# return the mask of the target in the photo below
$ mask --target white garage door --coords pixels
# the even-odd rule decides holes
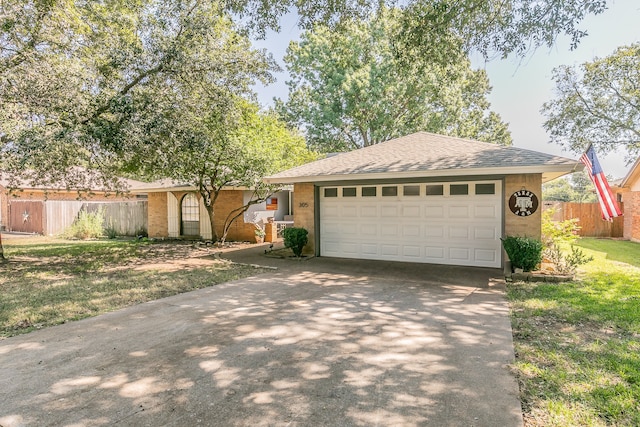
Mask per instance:
[[[320,188],[320,252],[321,256],[366,259],[492,267],[501,267],[502,192],[501,181],[474,181],[470,182],[456,182],[384,185],[338,186]]]

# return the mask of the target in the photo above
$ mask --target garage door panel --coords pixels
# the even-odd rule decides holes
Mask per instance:
[[[445,247],[428,246],[426,247],[425,248],[425,254],[426,258],[437,260],[444,260],[445,252]]]
[[[339,243],[335,241],[334,241],[327,240],[323,241],[322,249],[325,255],[329,255],[338,256],[336,255],[340,253],[340,245]]]
[[[420,246],[404,245],[402,249],[402,256],[407,257],[419,259],[421,256],[421,250]]]
[[[341,226],[339,223],[327,222],[324,225],[323,229],[323,233],[328,236],[335,235],[339,235],[341,230]]]
[[[428,238],[444,238],[445,232],[445,227],[442,225],[427,225],[425,228],[425,237]]]
[[[324,207],[323,212],[323,216],[326,218],[338,218],[339,216],[339,207],[335,205],[328,205]]]
[[[395,244],[381,244],[380,247],[380,251],[381,255],[386,256],[395,256],[399,255],[400,249],[399,245]]]
[[[359,224],[360,230],[360,234],[366,237],[376,237],[378,232],[378,225],[376,224],[369,224],[363,223],[365,224]]]
[[[342,224],[340,228],[340,234],[343,236],[351,238],[357,238],[358,234],[358,225],[355,223],[349,223],[345,224]]]
[[[383,205],[381,208],[381,217],[386,218],[396,218],[399,216],[398,213],[398,206],[394,205]]]
[[[498,234],[498,230],[494,227],[475,227],[474,232],[474,238],[477,240],[495,240]]]
[[[421,229],[420,225],[412,224],[403,224],[402,227],[402,237],[406,239],[421,239]]]
[[[434,218],[439,219],[444,218],[444,210],[445,212],[444,206],[440,205],[429,205],[425,206],[425,218]]]
[[[416,205],[403,205],[401,208],[402,215],[401,216],[406,219],[414,218],[416,219],[420,218],[420,214],[421,210],[420,206]]]
[[[502,230],[502,194],[500,181],[480,181],[495,184],[495,194],[485,195],[474,195],[476,181],[468,183],[469,195],[450,195],[450,182],[432,186],[443,190],[443,195],[425,195],[425,184],[410,184],[421,188],[412,196],[383,197],[378,185],[378,197],[362,197],[362,186],[357,186],[356,197],[342,197],[342,189],[338,187],[337,196],[324,197],[325,192],[320,192],[320,254],[324,256],[385,260],[493,267],[500,267],[502,254],[500,238]],[[466,184],[458,182],[454,185]]]
[[[379,255],[378,250],[378,246],[377,244],[369,243],[365,243],[361,244],[362,254],[370,257],[373,256]]]
[[[469,248],[458,248],[454,247],[449,249],[449,258],[453,261],[467,262],[471,261],[470,255],[470,251],[471,252]]]
[[[452,218],[465,218],[465,219],[470,217],[469,210],[470,212],[469,206],[453,205],[449,207],[449,217]]]
[[[497,259],[497,253],[495,250],[475,249],[474,254],[475,260],[480,261],[491,263],[495,262]]]
[[[360,216],[366,218],[376,218],[378,215],[378,207],[376,206],[367,205],[365,206],[361,206],[360,209]]]
[[[400,237],[398,231],[398,225],[396,224],[382,224],[380,227],[381,232],[381,236],[384,238],[393,238],[394,240],[399,238]]]
[[[453,239],[469,239],[469,227],[465,226],[450,226],[449,229],[449,237]]]
[[[495,219],[499,218],[498,207],[494,205],[479,205],[475,207],[475,212],[474,214],[475,218],[484,218]]]
[[[342,207],[341,216],[344,218],[351,218],[356,219],[358,216],[357,207],[355,206],[344,206]]]

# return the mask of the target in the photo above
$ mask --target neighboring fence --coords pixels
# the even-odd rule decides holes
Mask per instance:
[[[581,228],[578,235],[585,237],[623,237],[624,220],[622,216],[616,218],[611,222],[602,220],[601,210],[598,203],[550,202],[546,200],[543,204],[543,211],[551,208],[556,210],[552,220],[561,221],[573,218],[580,219],[578,224]],[[622,211],[624,212],[624,208],[623,203],[619,203]]]
[[[89,212],[94,212],[100,209],[104,209],[105,221],[105,227],[109,227],[115,229],[118,235],[123,236],[135,236],[143,229],[147,232],[147,213],[148,205],[147,201],[134,201],[136,202],[87,203],[87,207],[82,207]]]
[[[43,201],[20,201],[12,200],[9,204],[8,230],[18,232],[43,234],[45,226],[44,210],[45,210]]]
[[[73,223],[82,209],[92,213],[104,208],[105,218],[105,227],[114,228],[119,236],[136,236],[142,229],[147,230],[147,201],[115,202],[60,201],[55,200],[41,201],[14,201],[10,201],[9,220],[9,230],[13,231],[52,235],[60,234]]]

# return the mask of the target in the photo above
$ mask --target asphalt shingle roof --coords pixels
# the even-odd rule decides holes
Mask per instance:
[[[275,174],[266,179],[274,183],[279,179],[287,179],[302,177],[323,177],[335,175],[358,175],[390,173],[447,171],[465,169],[497,169],[506,168],[560,166],[569,170],[577,165],[577,161],[562,157],[514,147],[507,147],[494,144],[424,132],[419,132],[360,149],[332,156]]]

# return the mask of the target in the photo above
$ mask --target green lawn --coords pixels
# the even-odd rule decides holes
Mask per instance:
[[[252,267],[237,265],[207,257],[210,253],[194,248],[191,244],[179,242],[152,243],[146,241],[124,240],[72,241],[42,237],[6,239],[5,235],[4,242],[4,253],[10,262],[0,265],[0,338],[28,332],[40,328],[96,315],[140,303],[233,280],[262,272]]]
[[[559,284],[514,283],[508,285],[508,297],[512,305],[512,321],[516,354],[515,370],[519,378],[526,426],[639,426],[640,420],[640,244],[622,241],[582,239],[577,243],[588,254],[594,256],[594,260],[579,271],[578,281]]]

